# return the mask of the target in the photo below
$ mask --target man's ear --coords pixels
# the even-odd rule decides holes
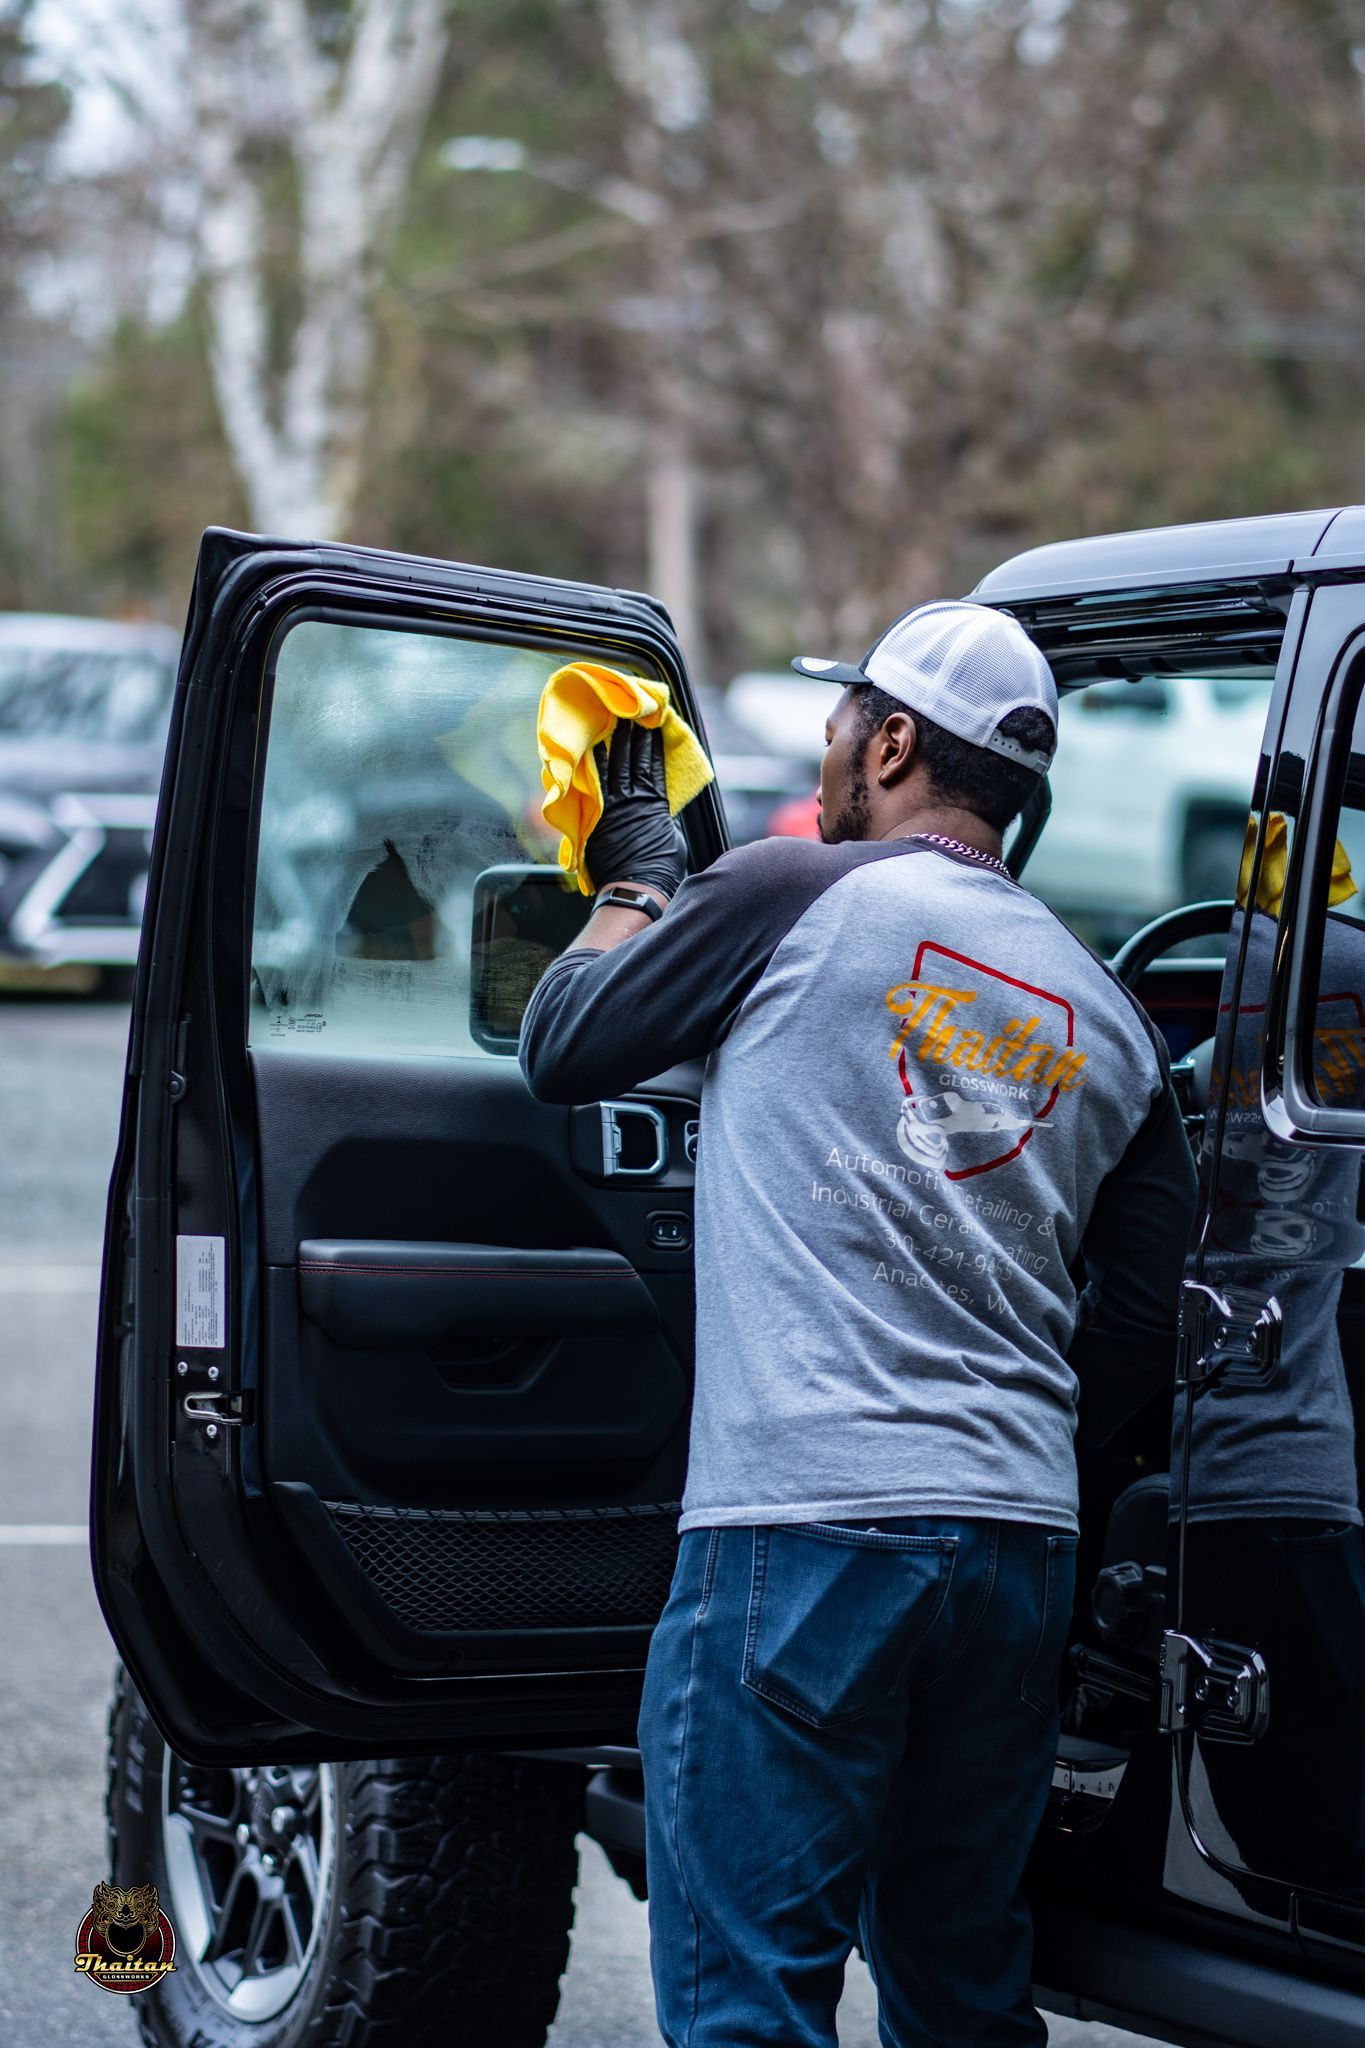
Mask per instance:
[[[918,736],[913,716],[908,712],[894,714],[887,719],[874,741],[874,770],[877,782],[881,788],[892,788],[903,781],[916,763],[918,748]]]

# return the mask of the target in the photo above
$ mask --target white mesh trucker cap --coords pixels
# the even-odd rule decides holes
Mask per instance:
[[[995,731],[1010,712],[1026,706],[1044,711],[1057,729],[1058,708],[1055,681],[1045,658],[1016,620],[992,607],[966,600],[927,603],[900,616],[857,664],[801,656],[790,664],[797,673],[846,685],[871,683],[967,742],[1001,754],[1043,775],[1050,766],[1056,747],[1033,751]]]

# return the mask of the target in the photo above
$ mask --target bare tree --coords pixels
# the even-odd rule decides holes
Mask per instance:
[[[1144,452],[1111,453],[1142,405],[1180,403],[1181,387],[1210,397],[1239,327],[1255,341],[1276,270],[1303,291],[1303,271],[1268,249],[1263,231],[1235,246],[1219,213],[1235,201],[1257,215],[1268,87],[1278,68],[1313,78],[1315,137],[1358,114],[1358,84],[1343,61],[1329,96],[1320,53],[1295,52],[1296,7],[1178,0],[997,0],[974,6],[837,0],[820,9],[765,8],[734,49],[723,0],[668,0],[691,14],[693,46],[706,51],[710,106],[692,141],[685,242],[692,276],[706,279],[706,317],[676,335],[673,358],[686,382],[694,464],[713,506],[730,478],[741,496],[731,535],[781,534],[790,544],[783,573],[804,631],[854,646],[895,608],[952,587],[966,571],[1046,533],[1051,498],[1061,531],[1124,514]],[[783,194],[789,205],[762,236],[709,234],[705,198],[720,191],[734,207]]]
[[[697,667],[771,658],[791,643],[854,647],[897,606],[957,588],[1002,554],[1061,533],[1337,497],[1359,469],[1365,29],[1360,0],[916,0],[536,0],[509,15],[492,0],[461,11],[459,77],[447,66],[439,163],[455,173],[513,173],[460,189],[458,236],[437,181],[422,181],[411,240],[385,260],[448,35],[439,0],[62,0],[91,18],[91,44],[135,111],[170,247],[192,246],[221,413],[259,525],[322,534],[348,524],[366,435],[366,533],[439,552],[515,549],[541,566],[651,583],[669,601]],[[383,360],[373,365],[375,281],[383,275]]]
[[[112,11],[89,0],[92,57],[137,122],[167,202],[189,219],[208,318],[212,375],[225,431],[256,525],[270,531],[325,539],[344,530],[358,492],[374,350],[373,297],[439,80],[448,36],[445,0],[358,0],[346,11],[310,8],[307,0],[167,0],[167,14]]]
[[[52,165],[68,109],[64,91],[36,76],[29,34],[30,0],[13,0],[0,14],[0,588],[4,601],[49,601],[59,585],[54,479],[49,453],[73,352],[51,326],[35,315],[20,286],[24,271],[53,239]]]
[[[623,99],[637,111],[621,134],[622,167],[633,189],[648,196],[643,217],[653,216],[643,249],[647,298],[636,302],[636,321],[643,329],[648,577],[670,610],[697,672],[706,673],[699,581],[700,496],[687,357],[698,292],[685,225],[697,202],[690,172],[697,155],[687,144],[709,111],[709,83],[701,45],[686,35],[682,8],[671,1],[599,0],[605,55]],[[683,192],[676,189],[681,168]]]

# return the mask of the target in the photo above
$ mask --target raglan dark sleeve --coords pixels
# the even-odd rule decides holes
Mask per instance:
[[[1099,1191],[1081,1243],[1086,1282],[1069,1359],[1080,1381],[1079,1441],[1101,1445],[1173,1379],[1180,1289],[1196,1200],[1196,1171],[1161,1045],[1158,1049],[1160,1081],[1147,1116]]]
[[[683,884],[662,918],[611,951],[572,948],[552,964],[532,994],[522,1025],[519,1060],[532,1092],[543,1101],[566,1104],[589,1102],[625,1090],[681,1061],[704,1056],[720,1041],[739,1007],[758,981],[781,940],[812,902],[873,847],[829,847],[810,841],[772,839],[735,849]]]

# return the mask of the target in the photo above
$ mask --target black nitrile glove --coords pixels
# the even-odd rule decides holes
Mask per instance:
[[[680,885],[686,870],[686,839],[669,812],[660,729],[646,729],[636,721],[620,719],[613,732],[609,748],[599,744],[595,754],[604,796],[604,813],[585,844],[584,859],[594,892],[619,881],[647,884],[671,898]]]

